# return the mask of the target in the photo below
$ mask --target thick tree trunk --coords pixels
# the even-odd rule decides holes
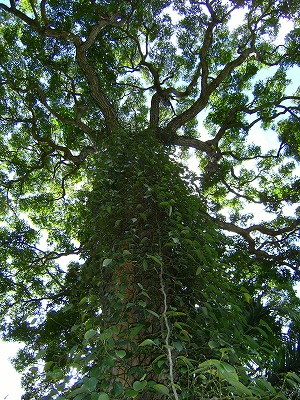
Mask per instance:
[[[175,307],[168,280],[176,263],[176,256],[165,244],[170,241],[170,233],[173,228],[170,219],[176,199],[180,195],[180,191],[187,192],[180,175],[182,169],[175,164],[158,144],[133,143],[129,139],[130,144],[122,143],[112,145],[107,154],[103,154],[99,162],[99,173],[96,177],[93,190],[87,203],[89,218],[87,232],[94,232],[94,236],[84,237],[83,241],[88,255],[86,266],[92,271],[97,271],[98,278],[92,277],[97,283],[95,290],[100,292],[102,317],[102,330],[113,330],[112,338],[113,346],[121,357],[117,356],[106,372],[110,390],[117,384],[123,385],[125,389],[140,388],[136,381],[158,383],[170,388],[169,362],[166,351],[167,327],[165,323],[165,313],[169,307]],[[146,388],[137,399],[163,399],[165,394],[146,393]],[[153,361],[159,356],[161,363],[153,365]],[[86,274],[91,280],[91,271]]]

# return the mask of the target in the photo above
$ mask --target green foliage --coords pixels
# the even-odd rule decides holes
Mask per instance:
[[[299,66],[298,44],[299,4],[295,1],[160,1],[23,1],[0,2],[0,179],[0,252],[1,332],[3,338],[25,343],[14,362],[17,370],[23,373],[24,400],[195,399],[295,399],[299,397],[299,300],[293,288],[299,278],[299,101],[299,88],[291,92],[290,70]],[[197,175],[182,164],[190,148],[195,149],[199,165]],[[280,27],[294,23],[284,39]],[[265,211],[265,220],[261,222],[255,211]]]

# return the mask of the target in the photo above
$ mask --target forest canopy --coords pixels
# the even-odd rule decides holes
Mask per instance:
[[[298,399],[300,392],[300,338],[299,301],[294,288],[299,280],[299,229],[300,91],[295,78],[299,72],[299,3],[294,0],[201,0],[147,1],[0,0],[0,247],[1,335],[4,340],[25,343],[13,363],[23,377],[24,399],[84,400],[135,399]],[[197,172],[188,168],[191,151],[197,159]]]

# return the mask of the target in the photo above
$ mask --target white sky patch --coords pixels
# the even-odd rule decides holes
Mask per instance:
[[[277,45],[280,45],[284,43],[284,40],[286,36],[294,27],[294,26],[293,22],[287,19],[281,19],[280,24],[280,28],[277,39],[276,39],[274,43]]]
[[[239,8],[232,11],[231,16],[228,23],[228,27],[231,32],[236,28],[241,25],[241,24],[244,20],[246,12],[246,9],[242,8]]]
[[[174,10],[172,6],[168,6],[163,10],[163,14],[161,15],[166,15],[170,16],[173,25],[174,25],[178,24],[182,18],[182,16]],[[181,55],[182,51],[183,50],[176,46],[178,45],[176,30],[175,31],[172,35],[170,40],[172,44],[176,47],[177,47],[176,52],[177,55]]]
[[[80,255],[72,254],[71,255],[61,256],[58,260],[57,258],[56,262],[65,273],[68,269],[68,265],[72,262],[76,262],[80,264],[82,264],[85,262],[78,256]],[[77,244],[76,241],[75,243]]]
[[[172,6],[167,6],[163,11],[163,15],[169,15],[171,17],[172,23],[173,24],[175,25],[176,24],[182,19],[182,16],[174,10]]]
[[[199,160],[196,154],[196,150],[192,149],[190,149],[189,152],[190,156],[187,163],[189,169],[193,172],[199,175],[200,170],[199,169]]]
[[[248,143],[252,143],[260,146],[263,154],[272,149],[276,149],[276,151],[279,147],[280,143],[278,139],[277,133],[271,130],[265,131],[258,127],[257,128],[253,127],[250,131],[248,135],[248,139],[247,141]]]
[[[21,378],[20,376],[13,367],[10,362],[10,359],[14,358],[17,352],[22,346],[21,344],[17,343],[6,342],[0,341],[0,397],[1,400],[19,400],[24,392],[21,388]]]

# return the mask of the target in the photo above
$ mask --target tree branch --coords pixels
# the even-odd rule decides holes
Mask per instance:
[[[201,75],[201,63],[199,63],[190,82],[184,91],[180,91],[173,87],[171,87],[164,89],[165,92],[171,94],[172,94],[178,98],[182,98],[186,97],[191,94],[192,91],[196,86]]]
[[[52,152],[51,153],[55,150],[60,152],[62,153],[65,160],[67,160],[72,161],[75,165],[79,165],[81,163],[91,154],[95,153],[96,151],[93,147],[89,146],[85,147],[81,150],[79,155],[73,155],[69,148],[68,147],[57,144],[49,138],[41,136],[37,133],[38,129],[36,125],[36,119],[34,115],[33,113],[32,128],[32,137],[40,143],[46,143],[52,148]]]
[[[213,148],[213,143],[211,140],[205,141],[201,141],[200,139],[184,136],[175,135],[173,139],[172,140],[172,144],[181,146],[185,147],[194,148],[194,149],[202,151],[210,155],[216,151]]]
[[[32,19],[14,7],[9,7],[2,3],[0,3],[0,8],[14,15],[31,27],[31,28],[42,36],[55,38],[59,40],[63,39],[74,44],[76,51],[76,59],[86,78],[91,92],[91,95],[97,105],[103,114],[108,131],[113,131],[120,127],[116,113],[100,86],[98,76],[94,68],[89,63],[85,53],[86,51],[92,44],[100,30],[108,26],[123,23],[123,19],[117,20],[115,14],[100,22],[93,28],[91,33],[86,42],[82,42],[81,38],[71,32],[68,32],[60,29],[52,28],[48,25],[44,26],[39,25],[37,21]],[[40,8],[44,10],[44,3],[42,3]],[[43,20],[47,19],[44,12]]]
[[[78,64],[82,70],[87,80],[91,93],[92,97],[103,114],[105,121],[106,125],[110,132],[117,130],[120,126],[117,116],[113,107],[100,87],[98,76],[96,72],[93,68],[89,63],[81,46],[76,45],[76,57]]]
[[[90,34],[87,39],[81,46],[81,51],[85,52],[86,51],[92,46],[101,30],[107,26],[120,26],[125,23],[125,21],[122,16],[118,13],[114,13],[116,14],[106,15],[106,18],[102,17],[102,18],[98,24],[93,27]]]
[[[243,237],[246,241],[248,243],[250,252],[260,258],[272,259],[285,264],[284,257],[273,253],[271,254],[262,248],[266,246],[265,244],[257,246],[255,240],[251,237],[250,233],[259,232],[270,237],[275,238],[285,233],[292,233],[297,231],[300,224],[300,218],[293,221],[288,225],[282,228],[278,229],[272,229],[258,224],[249,226],[248,228],[242,228],[232,223],[221,220],[220,218],[214,217],[206,213],[205,214],[222,229],[231,232],[235,233]]]
[[[216,89],[229,75],[232,71],[244,62],[254,49],[249,48],[244,50],[241,55],[234,60],[228,63],[219,73],[216,78],[213,79],[211,83],[207,85],[203,90],[202,88],[199,98],[186,110],[174,118],[167,124],[166,128],[167,130],[175,133],[178,129],[197,116],[206,106],[210,96]]]

